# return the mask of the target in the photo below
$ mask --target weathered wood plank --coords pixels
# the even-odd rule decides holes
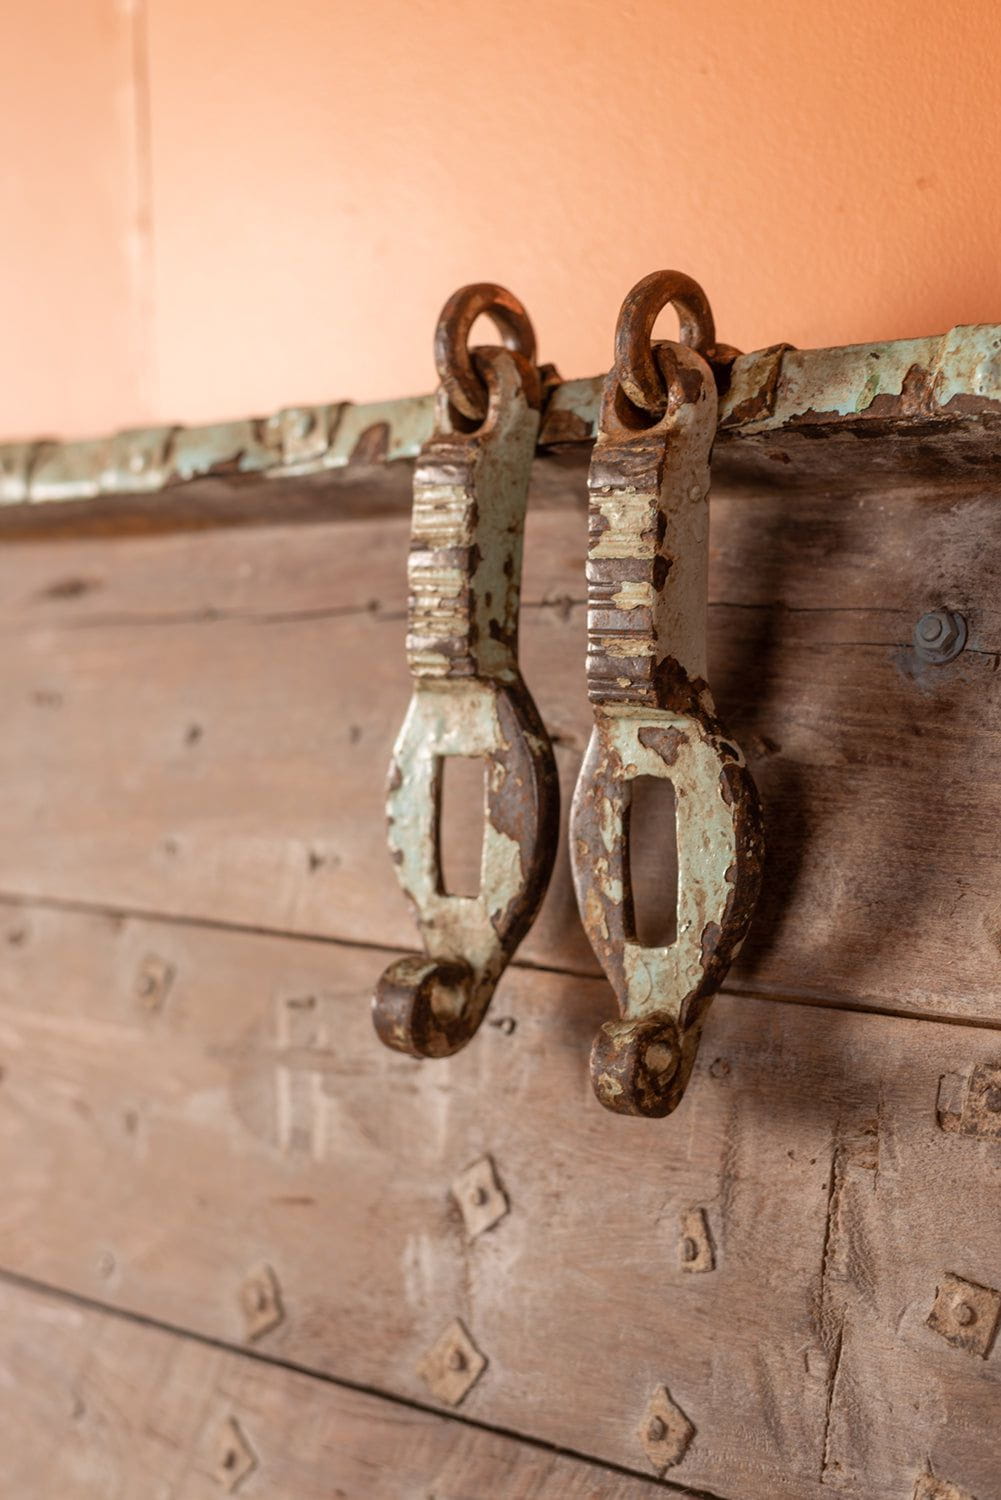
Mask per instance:
[[[5,642],[5,723],[0,768],[10,794],[0,807],[0,889],[354,940],[411,945],[414,935],[381,836],[384,768],[409,694],[403,655],[405,522],[9,547],[0,552],[0,630]],[[999,551],[991,519],[997,498],[981,489],[862,491],[850,501],[802,497],[793,510],[775,494],[714,502],[710,665],[721,714],[749,754],[765,800],[769,853],[762,904],[733,983],[754,992],[849,1000],[885,1009],[1001,1022],[996,980],[1001,934],[1001,862],[994,832],[1001,806],[994,766],[1001,741]],[[557,743],[566,802],[590,724],[584,689],[583,493],[530,517],[523,630],[524,670]],[[545,909],[521,956],[549,966],[595,972],[575,911],[564,850]],[[970,646],[955,663],[922,667],[909,644],[917,617],[944,602],[968,615]]]
[[[671,1480],[744,1500],[909,1497],[927,1466],[981,1500],[994,1496],[1001,1458],[996,1416],[1001,1378],[988,1290],[971,1324],[945,1278],[998,1287],[1001,1232],[990,1188],[1001,1168],[988,1074],[970,1075],[1001,1057],[992,1030],[723,997],[716,1002],[687,1099],[667,1124],[612,1118],[595,1103],[586,1078],[587,1044],[609,1005],[600,982],[514,969],[503,979],[494,1020],[464,1053],[421,1065],[379,1047],[370,1031],[366,995],[385,955],[336,945],[10,906],[0,931],[0,1263],[8,1269],[235,1344],[254,1332],[261,1353],[421,1401],[432,1400],[418,1367],[443,1330],[459,1317],[489,1363],[464,1400],[463,1415],[635,1469],[647,1463],[637,1433],[651,1393],[663,1383],[696,1431]],[[470,1242],[449,1184],[483,1155],[490,1156],[510,1211]],[[985,1358],[927,1324],[940,1286],[960,1338],[981,1337]],[[685,1238],[704,1234],[693,1261],[715,1271],[687,1271]]]
[[[203,1500],[206,1495],[238,1494],[252,1500],[416,1500],[470,1500],[491,1495],[511,1500],[651,1500],[666,1493],[660,1484],[620,1474],[396,1402],[387,1401],[16,1284],[0,1281],[0,1384],[3,1390],[2,1492],[20,1500]]]

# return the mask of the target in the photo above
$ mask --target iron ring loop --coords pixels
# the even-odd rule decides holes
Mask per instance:
[[[668,304],[673,305],[679,316],[680,342],[710,360],[715,350],[715,324],[709,301],[703,289],[688,275],[676,271],[658,271],[650,274],[637,283],[625,298],[616,324],[614,369],[618,381],[627,398],[639,409],[652,415],[662,415],[670,399],[653,353],[652,334],[658,316]]]
[[[473,421],[482,421],[487,414],[488,394],[485,384],[474,368],[468,342],[472,326],[482,313],[491,318],[506,348],[520,355],[530,364],[535,364],[536,346],[534,330],[524,305],[505,288],[493,283],[476,283],[461,288],[451,296],[443,308],[435,332],[434,351],[437,373],[451,403],[460,414]]]

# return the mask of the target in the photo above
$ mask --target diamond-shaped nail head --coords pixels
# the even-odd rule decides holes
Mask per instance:
[[[1001,1292],[969,1281],[947,1272],[938,1283],[935,1300],[926,1322],[928,1327],[938,1333],[951,1345],[984,1358],[990,1352],[1001,1316]]]
[[[489,1155],[484,1155],[457,1175],[449,1188],[461,1211],[468,1240],[473,1240],[499,1222],[509,1212],[509,1202],[497,1176],[495,1165]]]
[[[234,1492],[240,1484],[257,1466],[258,1460],[239,1424],[234,1417],[228,1417],[223,1424],[216,1439],[216,1454],[215,1477],[224,1490],[230,1493]]]
[[[451,1406],[458,1406],[486,1368],[488,1360],[476,1346],[461,1320],[455,1319],[444,1331],[439,1338],[418,1364],[418,1372],[435,1398]]]
[[[638,1435],[649,1461],[659,1474],[681,1462],[696,1432],[695,1427],[672,1398],[666,1386],[658,1386],[652,1394],[638,1429]]]
[[[279,1325],[284,1320],[284,1310],[281,1298],[281,1289],[275,1272],[269,1265],[263,1264],[249,1273],[240,1287],[239,1300],[244,1317],[245,1335],[248,1340],[257,1339]]]

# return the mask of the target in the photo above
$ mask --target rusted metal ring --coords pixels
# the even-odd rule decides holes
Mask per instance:
[[[505,347],[520,355],[530,364],[534,365],[536,352],[535,334],[527,312],[521,302],[505,288],[493,283],[476,283],[461,288],[450,297],[440,315],[435,334],[434,349],[437,373],[453,406],[465,417],[474,421],[482,421],[487,414],[488,394],[486,385],[474,368],[468,341],[473,324],[483,313],[491,318]]]
[[[693,279],[678,271],[658,271],[645,276],[626,296],[619,314],[615,334],[615,373],[620,386],[630,401],[641,410],[651,415],[660,416],[667,408],[669,395],[653,352],[652,333],[659,314],[670,303],[679,315],[680,342],[711,360],[715,350],[715,329],[713,315],[705,292]]]

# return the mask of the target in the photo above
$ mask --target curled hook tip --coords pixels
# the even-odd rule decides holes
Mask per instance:
[[[456,1052],[467,1043],[478,1027],[484,1007],[473,1010],[474,982],[472,970],[465,962],[433,960],[422,954],[408,954],[391,964],[378,981],[372,1003],[373,1023],[380,1040],[390,1048],[418,1058],[446,1057]]]
[[[592,1084],[602,1106],[616,1113],[653,1118],[668,1115],[680,1102],[687,1079],[687,1069],[682,1069],[683,1051],[677,1026],[671,1017],[654,1015],[640,1019],[611,1021],[602,1026],[593,1043],[590,1063]]]

